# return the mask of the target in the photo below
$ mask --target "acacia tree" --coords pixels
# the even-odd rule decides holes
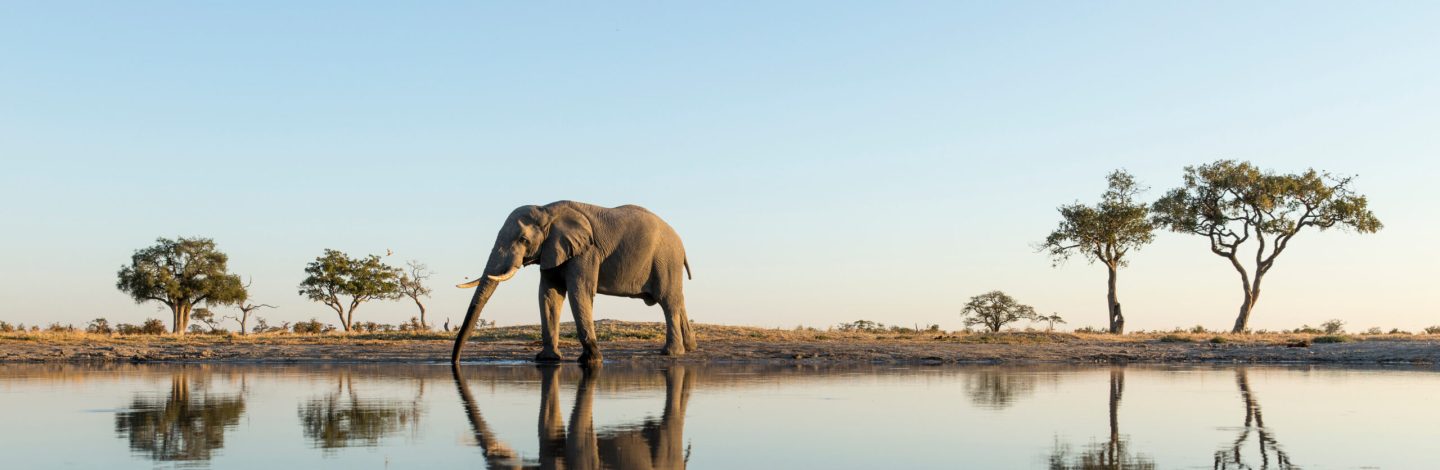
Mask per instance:
[[[1273,268],[1276,257],[1287,249],[1295,236],[1309,226],[1321,231],[1336,227],[1351,229],[1359,233],[1373,233],[1382,228],[1382,224],[1368,208],[1366,197],[1355,193],[1349,188],[1354,177],[1337,177],[1311,169],[1299,174],[1277,174],[1259,169],[1248,162],[1222,161],[1185,169],[1184,185],[1169,192],[1153,205],[1153,223],[1175,232],[1196,234],[1208,238],[1211,252],[1228,260],[1240,276],[1244,296],[1232,332],[1243,333],[1259,296],[1262,279]],[[1254,240],[1253,259],[1242,260],[1242,245]]]
[[[1058,227],[1052,231],[1040,247],[1052,257],[1053,265],[1057,267],[1077,252],[1090,263],[1099,262],[1105,265],[1108,273],[1107,300],[1110,333],[1119,334],[1124,332],[1124,320],[1117,294],[1117,276],[1119,268],[1128,265],[1127,254],[1153,241],[1154,226],[1147,218],[1149,205],[1136,201],[1136,196],[1145,189],[1136,183],[1133,176],[1123,170],[1115,170],[1107,176],[1108,188],[1102,196],[1101,202],[1093,207],[1078,203],[1060,207],[1061,220]]]
[[[991,332],[998,332],[1004,325],[1018,321],[1034,319],[1038,316],[1033,307],[1021,304],[1004,292],[996,290],[972,297],[966,304],[962,312],[962,317],[966,326],[983,325]]]
[[[421,297],[430,297],[432,290],[424,283],[434,274],[425,264],[412,260],[407,262],[408,271],[401,274],[398,282],[401,295],[410,298],[416,305],[419,310],[419,320],[422,328],[429,330],[430,327],[426,320],[426,309]]]
[[[155,245],[135,251],[129,266],[124,266],[118,271],[116,287],[129,295],[138,303],[154,301],[164,304],[171,310],[173,316],[172,333],[184,334],[194,307],[202,302],[211,305],[230,305],[245,298],[245,289],[237,275],[226,273],[228,256],[217,250],[213,240],[206,238],[180,238],[173,240],[158,237]]]
[[[351,331],[353,314],[360,304],[367,301],[393,299],[400,295],[399,279],[401,270],[383,263],[378,255],[371,255],[361,259],[352,258],[339,250],[326,249],[323,254],[307,265],[305,271],[308,275],[299,286],[299,294],[312,300],[320,302],[336,311],[344,331]],[[348,306],[341,300],[342,296],[351,297]]]

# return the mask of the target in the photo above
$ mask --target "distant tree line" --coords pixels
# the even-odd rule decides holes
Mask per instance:
[[[116,287],[138,303],[157,302],[167,307],[172,313],[171,334],[217,332],[224,331],[222,325],[227,321],[236,322],[241,335],[246,334],[249,323],[257,310],[276,306],[252,301],[249,292],[252,283],[242,283],[239,276],[228,271],[228,256],[219,250],[212,239],[180,237],[173,239],[157,238],[155,245],[138,250],[132,255],[130,263],[118,270]],[[338,250],[327,249],[304,268],[307,276],[298,287],[299,294],[335,310],[343,331],[431,330],[425,316],[424,300],[430,296],[432,290],[425,284],[433,274],[425,264],[415,261],[407,262],[408,270],[386,265],[377,254],[356,259]],[[354,313],[361,304],[374,300],[393,300],[408,297],[418,308],[420,317],[397,327],[369,322],[354,322]],[[293,325],[272,326],[256,316],[256,333],[292,328],[297,333],[320,332],[324,329],[314,320],[315,327],[302,322]],[[93,332],[115,332],[102,317],[91,324]],[[229,306],[239,311],[232,315],[220,315],[213,309]],[[154,324],[148,321],[134,333],[147,334],[153,332]]]

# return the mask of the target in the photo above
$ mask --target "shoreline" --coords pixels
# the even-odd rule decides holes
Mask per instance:
[[[700,349],[680,357],[661,356],[658,351],[664,340],[658,324],[607,321],[601,332],[601,350],[606,362],[646,365],[681,364],[971,364],[1247,364],[1440,365],[1440,335],[1333,336],[1294,334],[1142,333],[1117,336],[1098,334],[1015,332],[993,334],[926,332],[846,332],[697,325]],[[428,332],[312,335],[276,334],[247,335],[125,336],[72,333],[24,333],[0,335],[0,363],[236,363],[259,364],[330,363],[448,363],[454,333]],[[529,363],[539,350],[538,329],[534,325],[487,329],[479,332],[466,344],[462,364]],[[569,364],[579,355],[580,347],[562,328],[561,350]]]

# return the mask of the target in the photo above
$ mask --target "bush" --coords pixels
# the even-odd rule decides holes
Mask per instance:
[[[411,317],[411,319],[407,322],[400,324],[398,330],[404,332],[417,332],[430,331],[430,328],[420,322],[417,317]]]
[[[147,319],[143,324],[139,326],[123,323],[116,326],[116,332],[122,335],[164,335],[167,331],[164,322],[158,319]]]
[[[310,320],[295,323],[292,329],[294,333],[301,334],[318,334],[333,330],[333,328],[319,322],[313,318]]]
[[[1409,332],[1398,328],[1394,328],[1388,332],[1388,334],[1395,335],[1409,335],[1413,334]]]
[[[87,333],[98,334],[112,334],[114,331],[105,318],[101,317],[93,320],[87,325],[86,330]]]
[[[1097,334],[1108,333],[1108,329],[1099,328],[1090,326],[1084,326],[1086,327],[1081,327],[1074,330],[1075,333],[1084,333]]]
[[[0,321],[0,333],[8,333],[16,331],[16,329],[14,325],[7,323],[9,322]]]
[[[1196,325],[1189,330],[1190,333],[1201,334],[1208,333],[1208,330],[1204,326],[1200,325]]]
[[[1440,325],[1436,325],[1432,326],[1426,327],[1422,330],[1427,334],[1440,334]],[[3,326],[3,322],[0,322],[0,326]]]
[[[888,331],[886,325],[876,322],[863,319],[848,323],[842,323],[837,325],[836,329],[843,332],[857,332],[876,333]]]
[[[1215,336],[1210,339],[1209,342],[1215,344],[1224,344],[1230,342],[1226,338],[1219,336]]]
[[[71,324],[62,325],[58,323],[51,323],[45,330],[49,332],[60,333],[70,333],[78,330]]]
[[[1353,341],[1350,337],[1343,335],[1327,335],[1314,338],[1313,343],[1344,343]]]
[[[1312,327],[1307,324],[1302,326],[1291,331],[1292,333],[1301,334],[1323,334],[1324,332],[1318,328]]]
[[[1383,334],[1383,330],[1378,327],[1372,327],[1368,329],[1362,334],[1369,335],[1379,335]]]
[[[1331,319],[1321,324],[1321,327],[1326,335],[1336,335],[1344,332],[1344,328],[1345,322],[1338,319]]]
[[[1194,342],[1191,338],[1174,334],[1168,334],[1159,338],[1159,342]]]

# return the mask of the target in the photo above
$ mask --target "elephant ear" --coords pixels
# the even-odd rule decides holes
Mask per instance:
[[[540,261],[541,269],[549,269],[561,265],[570,259],[583,253],[593,245],[593,228],[586,218],[571,211],[558,215],[552,222],[547,237],[543,243]]]

